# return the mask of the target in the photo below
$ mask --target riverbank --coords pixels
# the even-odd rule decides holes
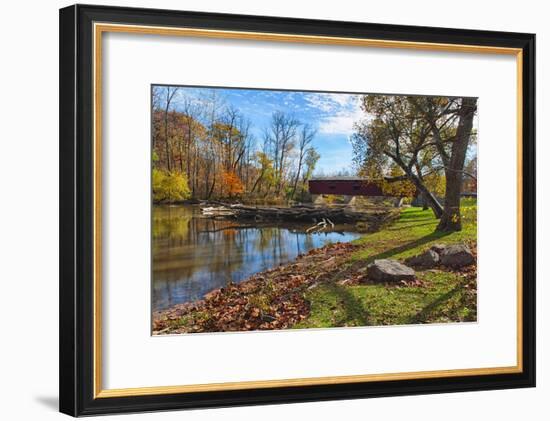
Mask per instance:
[[[366,266],[376,259],[389,258],[400,260],[418,254],[434,244],[467,243],[476,252],[476,206],[464,207],[464,231],[449,234],[434,232],[437,221],[429,210],[425,211],[419,208],[404,209],[396,223],[378,232],[369,234],[351,243],[336,243],[312,250],[300,256],[293,262],[256,274],[239,284],[230,284],[223,288],[212,291],[199,301],[178,305],[153,314],[153,334],[163,334],[324,327],[409,324],[420,323],[475,321],[477,317],[477,303],[476,266],[472,265],[460,270],[452,270],[441,267],[417,271],[416,281],[387,284],[371,283],[366,276]]]

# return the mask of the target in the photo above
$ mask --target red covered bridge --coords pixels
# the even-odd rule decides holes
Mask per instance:
[[[357,196],[384,196],[382,190],[377,183],[372,182],[367,179],[358,177],[347,177],[333,177],[313,178],[309,180],[309,192],[313,195],[334,195]]]

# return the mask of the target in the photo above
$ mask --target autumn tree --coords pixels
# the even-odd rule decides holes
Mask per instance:
[[[265,129],[264,144],[257,147],[255,135],[262,128],[254,128],[250,120],[233,104],[227,105],[216,89],[204,89],[190,92],[185,89],[154,85],[151,94],[152,116],[152,165],[157,175],[172,176],[183,175],[185,179],[192,198],[208,199],[240,195],[272,195],[278,200],[284,200],[282,192],[297,191],[301,176],[307,171],[305,162],[313,134],[309,127],[302,127],[297,119],[282,112],[274,112],[271,120]],[[155,201],[163,200],[157,193]]]
[[[433,142],[438,151],[439,164],[445,175],[445,207],[440,221],[438,225],[438,231],[457,231],[461,230],[460,202],[464,178],[470,174],[464,168],[468,148],[475,140],[476,134],[473,128],[474,117],[477,111],[477,98],[465,97],[454,98],[440,97],[416,97],[411,99],[415,110],[430,126]]]
[[[405,178],[409,179],[426,199],[440,220],[437,230],[452,231],[461,230],[460,201],[464,174],[464,164],[468,148],[475,136],[473,129],[473,122],[477,106],[476,98],[419,97],[367,95],[362,98],[362,109],[370,117],[356,124],[356,132],[353,138],[355,158],[361,168],[384,170],[390,161],[396,164],[404,171],[403,177],[386,177],[386,181],[399,181]],[[441,206],[427,184],[426,176],[444,173],[445,187],[445,207]]]
[[[477,157],[475,156],[469,160],[465,167],[464,173],[465,177],[463,185],[463,190],[470,193],[477,193]]]
[[[452,145],[450,154],[445,156],[445,170],[446,178],[445,201],[444,213],[438,225],[438,230],[445,231],[458,231],[462,229],[462,220],[460,212],[460,203],[464,173],[464,166],[466,155],[472,132],[474,116],[477,109],[477,98],[462,98],[458,111],[458,125],[451,141]],[[442,142],[442,138],[438,140]]]
[[[210,200],[215,190],[217,181],[218,167],[220,162],[221,146],[218,141],[214,136],[216,123],[218,119],[219,112],[223,105],[223,103],[219,97],[216,90],[212,89],[202,96],[201,100],[204,106],[205,112],[205,125],[207,128],[207,135],[205,139],[205,144],[202,150],[202,164],[204,168],[204,197]]]
[[[168,115],[169,117],[170,106],[173,100],[179,89],[180,88],[174,87],[164,87],[165,92],[164,111],[164,134],[167,168],[168,172],[171,172],[172,168],[172,161],[171,156],[172,152],[171,149],[171,145],[169,133],[169,122]]]
[[[279,195],[282,191],[285,178],[288,168],[288,162],[291,151],[295,148],[296,137],[300,122],[292,116],[280,111],[276,111],[272,115],[271,121],[269,126],[264,133],[264,144],[266,149],[273,159],[275,175],[277,183],[277,187],[276,194]]]
[[[303,183],[304,183],[313,176],[318,160],[319,161],[320,157],[319,153],[312,147],[309,147],[306,152],[304,160],[305,166],[305,170],[303,173]]]
[[[179,148],[180,172],[186,172],[187,179],[192,181],[191,189],[194,195],[196,187],[198,151],[198,138],[204,136],[206,131],[204,127],[200,122],[203,111],[202,104],[194,98],[184,97],[180,103],[181,116],[180,121],[182,131],[182,135],[178,144]]]
[[[178,173],[170,173],[157,169],[153,169],[152,176],[152,181],[153,197],[156,202],[168,202],[170,203],[184,200],[190,197],[190,192],[187,180],[184,174]]]
[[[267,186],[267,192],[269,192],[269,189],[273,184],[275,180],[275,177],[273,165],[273,161],[269,158],[267,154],[263,152],[256,152],[256,158],[259,168],[259,172],[250,192],[252,194],[257,190],[261,193],[262,186],[265,185]]]
[[[229,170],[222,173],[222,181],[224,189],[229,197],[232,197],[239,194],[243,193],[244,189],[242,182],[234,171]]]
[[[397,165],[393,164],[389,172],[389,179],[400,179],[400,181],[388,181],[385,179],[381,179],[381,187],[384,194],[388,196],[403,197],[411,197],[416,193],[416,188],[414,184],[408,179],[403,177],[405,174],[403,170]]]
[[[415,108],[409,97],[381,95],[365,95],[362,99],[361,108],[369,117],[355,124],[355,134],[351,137],[354,153],[354,160],[362,172],[372,176],[375,170],[378,174],[378,178],[385,176],[386,182],[399,182],[406,179],[412,182],[418,191],[426,198],[437,218],[441,217],[443,213],[443,208],[435,196],[428,189],[423,180],[423,171],[426,166],[421,159],[422,155],[428,150],[434,151],[435,146],[431,140],[431,125],[424,119],[415,114]],[[394,177],[387,176],[387,170],[393,163],[403,171],[403,175]]]

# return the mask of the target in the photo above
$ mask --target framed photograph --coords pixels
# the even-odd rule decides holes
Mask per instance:
[[[529,34],[78,5],[60,10],[60,411],[74,416],[98,414],[529,387],[535,386],[535,35]]]

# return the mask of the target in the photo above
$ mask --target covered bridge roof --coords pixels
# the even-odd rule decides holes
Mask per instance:
[[[342,195],[361,196],[382,196],[383,194],[381,187],[376,182],[370,181],[366,178],[356,177],[325,177],[321,178],[313,178],[309,180],[309,193],[314,194]]]

